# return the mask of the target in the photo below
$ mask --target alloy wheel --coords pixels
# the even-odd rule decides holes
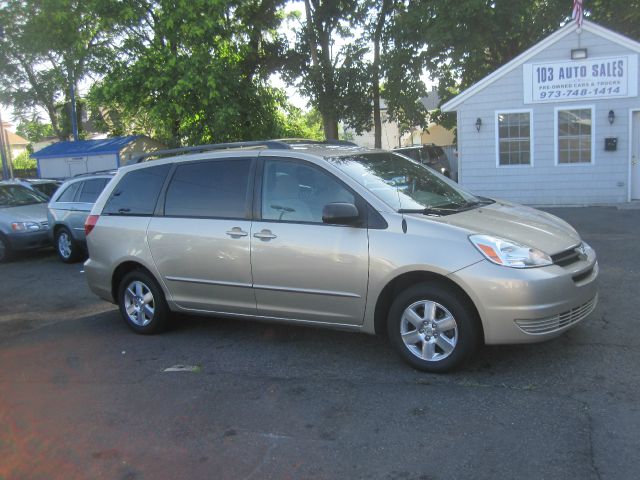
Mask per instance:
[[[133,280],[126,288],[124,292],[124,305],[126,313],[130,321],[135,325],[143,327],[147,325],[153,320],[155,311],[155,304],[153,294],[148,286],[144,283],[138,280]]]
[[[425,361],[436,362],[447,358],[454,350],[458,342],[458,327],[454,316],[442,305],[436,302],[428,300],[420,300],[408,306],[402,314],[400,325],[400,332],[402,340],[409,351],[418,358]]]
[[[71,258],[72,253],[72,245],[71,240],[68,233],[63,231],[58,234],[58,239],[57,244],[60,255],[65,259]]]

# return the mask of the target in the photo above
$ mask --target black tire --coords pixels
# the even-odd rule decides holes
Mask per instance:
[[[63,263],[74,263],[80,260],[82,256],[81,248],[74,239],[70,231],[65,227],[60,227],[55,234],[55,246],[58,256]]]
[[[126,324],[135,332],[141,334],[153,334],[161,332],[167,328],[169,321],[169,311],[164,294],[155,279],[145,271],[139,270],[134,270],[125,275],[118,288],[118,303],[121,314]],[[147,298],[150,292],[152,299]]]
[[[0,263],[8,262],[12,259],[13,255],[13,251],[9,242],[1,233],[0,235]]]
[[[474,354],[482,338],[480,322],[475,311],[466,298],[461,298],[459,293],[437,282],[425,282],[413,286],[400,293],[393,302],[389,312],[387,323],[389,339],[402,358],[414,368],[434,373],[445,373],[463,364]],[[436,314],[426,313],[427,308]],[[432,315],[435,319],[427,321]],[[404,331],[406,342],[402,339]],[[413,316],[412,312],[417,313],[417,317]],[[454,319],[452,325],[450,316]]]

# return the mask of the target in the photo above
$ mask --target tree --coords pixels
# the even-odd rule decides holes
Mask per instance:
[[[78,85],[87,75],[103,71],[104,65],[114,58],[116,53],[113,47],[120,31],[133,15],[136,2],[126,0],[6,0],[0,14],[0,26],[4,31],[0,53],[0,102],[12,105],[19,116],[42,108],[47,114],[53,130],[62,140],[69,134],[61,125],[61,116],[69,119],[70,91],[72,86],[77,90]],[[57,106],[62,101],[66,108],[61,113]]]
[[[414,34],[405,32],[402,20],[407,13],[405,0],[374,0],[370,3],[373,19],[369,24],[368,31],[374,48],[372,80],[374,131],[376,148],[381,148],[380,96],[385,99],[387,106],[387,117],[400,125],[401,134],[416,126],[426,128],[428,121],[428,113],[420,100],[427,95],[426,88],[421,78],[424,70],[424,60],[420,54],[421,45],[416,41]],[[379,87],[384,81],[384,88]]]
[[[267,79],[282,63],[283,42],[276,30],[282,19],[280,8],[285,0],[233,0],[222,2],[203,0],[161,0],[144,2],[144,11],[136,25],[128,30],[120,59],[112,65],[107,75],[91,90],[90,99],[94,112],[99,111],[105,125],[127,133],[148,133],[170,145],[246,140],[272,137],[287,130],[282,119],[287,106],[284,95],[268,85]]]
[[[305,0],[305,20],[298,26],[295,46],[289,53],[284,76],[289,83],[298,87],[304,95],[310,98],[311,105],[321,113],[325,139],[338,139],[338,123],[341,119],[360,132],[371,124],[371,119],[364,113],[370,111],[370,67],[364,59],[368,49],[365,39],[353,37],[353,27],[363,20],[364,10],[352,2],[340,0]],[[335,40],[350,40],[339,47]]]
[[[321,114],[326,138],[333,139],[338,138],[338,122],[342,122],[358,134],[375,127],[376,146],[381,146],[381,97],[386,100],[390,119],[414,125],[425,124],[426,113],[418,99],[426,92],[420,78],[422,71],[421,57],[416,53],[411,42],[398,38],[395,20],[398,12],[404,9],[405,2],[398,0],[366,0],[354,6],[353,2],[318,0],[305,0],[305,19],[298,28],[295,48],[290,53],[286,77],[289,83],[297,85]]]
[[[31,143],[37,142],[47,137],[54,135],[53,129],[50,124],[42,123],[37,115],[33,115],[30,119],[21,119],[16,129],[16,133],[26,139]]]
[[[640,40],[640,1],[636,0],[591,0],[585,4],[587,18],[604,26],[638,41]]]

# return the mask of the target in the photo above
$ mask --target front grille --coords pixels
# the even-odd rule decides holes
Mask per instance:
[[[562,267],[570,265],[579,261],[580,259],[580,255],[579,246],[577,246],[551,256],[553,263]]]
[[[553,316],[537,319],[518,319],[514,321],[522,331],[528,334],[535,335],[549,334],[560,330],[575,324],[587,317],[595,308],[599,297],[597,295],[588,302],[582,305],[573,308],[567,311]]]

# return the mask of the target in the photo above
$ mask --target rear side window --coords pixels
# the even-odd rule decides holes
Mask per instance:
[[[240,219],[246,218],[248,209],[247,203],[248,199],[247,194],[250,177],[251,159],[247,158],[224,160],[214,160],[203,162],[184,164],[178,166],[167,189],[164,214],[168,216],[230,218]]]
[[[78,202],[89,203],[95,203],[97,198],[104,188],[107,182],[107,179],[102,178],[100,179],[95,179],[89,180],[82,182],[83,185],[78,198]]]
[[[152,215],[154,211],[158,196],[170,168],[170,164],[166,164],[133,171],[125,174],[113,191],[104,208],[102,213],[109,215]]]
[[[59,202],[73,202],[76,194],[82,182],[75,182],[67,187],[59,197],[57,200]]]

